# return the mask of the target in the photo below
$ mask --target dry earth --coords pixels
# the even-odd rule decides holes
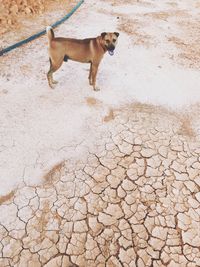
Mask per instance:
[[[36,187],[24,185],[0,200],[1,228],[1,255],[0,266],[43,266],[47,267],[64,266],[140,266],[200,266],[200,191],[200,156],[199,141],[186,127],[179,117],[163,109],[145,105],[135,104],[125,108],[113,111],[114,118],[109,124],[109,130],[106,134],[104,128],[97,126],[98,134],[95,145],[83,158],[76,161],[66,160],[57,165],[44,176],[44,184]]]
[[[98,93],[91,92],[85,80],[86,72],[76,63],[67,69],[68,76],[59,71],[60,85],[52,92],[46,85],[45,70],[40,66],[48,62],[44,47],[47,41],[43,38],[4,57],[0,63],[1,69],[1,103],[2,107],[1,148],[2,157],[1,164],[2,177],[0,181],[2,189],[10,177],[17,182],[13,186],[12,181],[0,198],[0,267],[104,267],[162,267],[195,267],[200,266],[200,157],[199,94],[195,95],[196,100],[190,107],[177,106],[171,101],[173,108],[166,108],[159,97],[160,105],[144,104],[134,101],[135,96],[128,90],[129,86],[126,78],[122,79],[121,73],[125,70],[129,78],[134,74],[134,79],[129,82],[140,95],[137,83],[140,66],[146,83],[151,83],[150,67],[155,77],[166,66],[162,60],[166,61],[173,70],[174,64],[187,75],[186,89],[190,90],[188,83],[195,85],[193,79],[198,73],[198,54],[197,5],[200,1],[165,1],[161,4],[156,1],[131,1],[89,1],[71,18],[72,26],[67,25],[67,33],[74,34],[86,28],[95,34],[94,25],[88,25],[88,21],[94,21],[93,15],[95,11],[95,25],[99,29],[110,22],[119,29],[122,37],[130,49],[136,50],[140,57],[144,52],[144,64],[137,62],[130,62],[130,72],[121,52],[111,61],[106,57],[107,64],[115,65],[111,71],[103,62],[99,80],[102,90]],[[152,56],[163,57],[160,61],[149,61],[148,69],[145,69],[145,59],[151,49],[159,50]],[[40,167],[43,171],[40,180],[35,180],[34,170]],[[46,169],[46,162],[52,157],[58,160],[51,168]],[[119,44],[119,48],[127,57],[134,54],[127,53],[123,45]],[[81,82],[75,82],[75,71],[80,73],[78,78]],[[176,98],[176,92],[170,89],[170,97]],[[59,33],[63,34],[66,30],[66,26],[62,25]],[[8,173],[4,167],[4,160],[10,168]],[[32,52],[34,64],[28,64]],[[134,13],[134,17],[128,12],[130,5]],[[161,94],[161,83],[156,94]],[[18,61],[18,66],[12,64],[14,60]],[[164,88],[168,89],[171,84],[167,84]],[[91,9],[86,16],[87,7]],[[21,179],[16,177],[22,172]],[[167,31],[162,36],[163,28]],[[190,31],[191,26],[196,32]],[[15,160],[14,165],[9,159]],[[186,23],[180,23],[182,18]],[[174,88],[182,83],[176,83]],[[148,90],[149,95],[154,93]]]
[[[47,15],[47,11],[57,9],[58,11],[64,8],[66,9],[66,3],[67,5],[72,4],[73,0],[64,1],[62,0],[58,0],[54,1],[50,0],[1,0],[0,13],[0,34],[2,34],[11,30],[15,30],[16,36],[17,34],[16,29],[21,29],[24,23],[26,23],[26,20],[31,18],[38,22],[39,15],[43,15],[45,12],[46,18],[46,20],[48,20]]]
[[[0,7],[0,33],[1,37],[0,42],[0,49],[6,47],[24,39],[35,33],[40,31],[49,25],[55,22],[55,17],[59,18],[63,16],[68,12],[69,12],[76,2],[75,0],[28,0],[16,0],[12,1],[8,0],[2,0],[2,4]]]

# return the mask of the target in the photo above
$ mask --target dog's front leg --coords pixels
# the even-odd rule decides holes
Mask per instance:
[[[88,76],[89,81],[89,84],[92,85],[93,85],[92,80],[92,61],[90,64],[89,77]]]
[[[100,90],[97,86],[96,88],[96,77],[98,69],[99,63],[93,63],[92,66],[91,77],[92,75],[91,79],[92,77],[92,82],[93,88],[95,91],[99,91]]]

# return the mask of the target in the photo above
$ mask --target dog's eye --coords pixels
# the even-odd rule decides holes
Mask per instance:
[[[111,42],[108,40],[106,40],[106,43],[109,44]]]
[[[113,42],[116,42],[116,39],[113,39]]]

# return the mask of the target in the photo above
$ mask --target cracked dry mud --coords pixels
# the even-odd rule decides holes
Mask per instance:
[[[36,187],[25,185],[1,200],[0,212],[1,216],[0,229],[0,266],[29,267],[36,267],[103,266],[139,266],[184,266],[191,267],[200,266],[200,157],[200,149],[199,136],[190,136],[190,132],[184,130],[184,125],[178,116],[163,109],[144,105],[135,104],[125,108],[112,111],[112,120],[105,122],[108,129],[99,125],[96,143],[84,157],[75,161],[66,160],[57,165],[46,175],[44,184]]]

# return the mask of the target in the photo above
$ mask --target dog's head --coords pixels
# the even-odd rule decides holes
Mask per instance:
[[[111,32],[103,32],[102,34],[101,32],[102,43],[105,48],[109,53],[111,55],[115,54],[114,53],[115,47],[116,49],[117,40],[119,36],[119,33],[117,32],[109,33]]]

